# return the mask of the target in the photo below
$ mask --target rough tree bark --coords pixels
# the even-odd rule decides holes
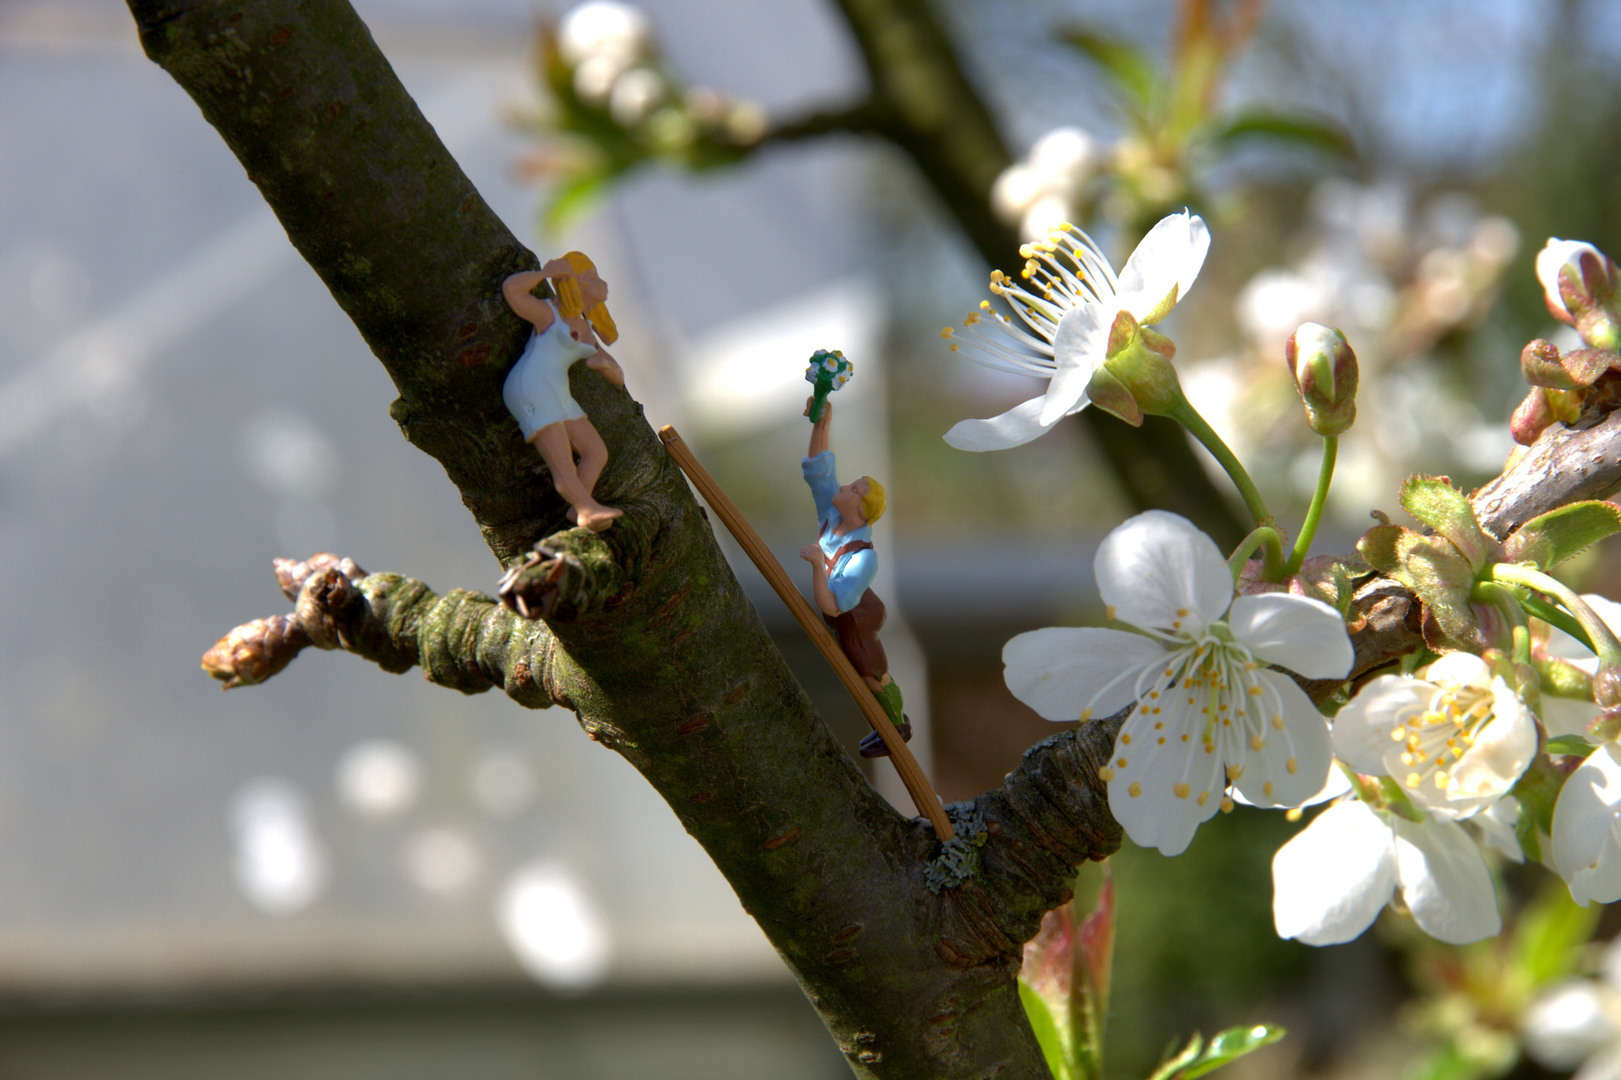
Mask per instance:
[[[942,847],[925,821],[903,819],[873,792],[809,706],[722,558],[703,514],[629,395],[578,368],[574,390],[613,453],[598,494],[625,515],[604,535],[568,529],[561,502],[501,405],[500,382],[529,330],[499,299],[502,278],[539,262],[496,219],[446,152],[352,11],[340,0],[129,0],[146,51],[191,94],[390,374],[400,394],[390,410],[408,440],[440,461],[503,565],[544,537],[554,556],[539,572],[551,587],[546,621],[521,620],[479,593],[438,593],[409,578],[328,562],[279,567],[296,611],[241,628],[226,649],[241,672],[267,676],[305,645],[346,648],[394,672],[419,664],[430,681],[473,694],[496,686],[528,708],[557,702],[575,711],[586,734],[627,757],[653,785],[712,858],[790,966],[859,1076],[892,1079],[1048,1075],[1015,993],[1020,951],[1046,911],[1067,899],[1075,867],[1113,852],[1121,841],[1096,770],[1109,754],[1118,722],[1097,722],[1040,743],[1001,788],[949,808],[960,838]],[[1366,670],[1415,645],[1412,597],[1377,579],[1359,592],[1358,670]],[[1589,464],[1584,495],[1604,494],[1621,482],[1621,466],[1606,423],[1582,432],[1549,431],[1539,470],[1580,458]],[[1538,496],[1532,483],[1507,477],[1492,492],[1495,520],[1525,519],[1515,508]]]

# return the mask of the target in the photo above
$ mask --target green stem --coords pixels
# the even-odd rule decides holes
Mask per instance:
[[[1232,480],[1246,504],[1247,508],[1258,526],[1275,526],[1276,522],[1248,473],[1230,449],[1191,404],[1184,399],[1166,414],[1183,425],[1216,459]]]
[[[1283,575],[1282,537],[1272,526],[1261,526],[1251,532],[1234,550],[1227,561],[1236,586],[1245,565],[1259,547],[1263,551],[1263,575],[1268,582],[1279,582]]]
[[[1596,654],[1596,649],[1579,623],[1562,609],[1550,604],[1534,594],[1521,599],[1521,605],[1528,614],[1565,632]]]
[[[1530,664],[1532,660],[1530,631],[1526,613],[1521,598],[1512,588],[1495,581],[1484,581],[1476,584],[1473,590],[1474,597],[1492,604],[1499,610],[1511,626],[1512,655],[1515,663]]]
[[[1316,489],[1284,572],[1286,576],[1298,573],[1308,553],[1321,519],[1334,471],[1337,455],[1338,436],[1325,435],[1322,461]]]
[[[1563,583],[1543,571],[1517,564],[1498,563],[1491,566],[1491,579],[1514,585],[1521,585],[1538,591],[1553,598],[1576,619],[1592,644],[1595,652],[1606,666],[1621,664],[1621,644],[1607,625],[1580,596]]]

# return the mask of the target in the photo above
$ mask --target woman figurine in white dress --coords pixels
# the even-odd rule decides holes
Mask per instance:
[[[599,504],[593,497],[594,484],[607,462],[607,447],[569,391],[568,370],[580,358],[618,387],[625,383],[620,365],[598,344],[598,334],[607,344],[617,340],[617,331],[605,305],[607,288],[589,258],[576,250],[547,263],[541,270],[520,272],[505,279],[502,293],[510,308],[536,328],[519,360],[509,372],[503,386],[503,399],[528,441],[536,447],[549,469],[556,489],[571,506],[569,519],[594,531],[604,531],[623,511]],[[530,291],[542,280],[551,279],[557,303],[536,298]]]

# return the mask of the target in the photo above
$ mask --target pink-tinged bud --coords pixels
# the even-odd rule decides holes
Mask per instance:
[[[1586,343],[1596,348],[1614,352],[1621,343],[1621,328],[1615,312],[1616,287],[1621,276],[1613,262],[1593,245],[1583,242],[1550,238],[1536,259],[1536,270],[1549,311],[1556,318],[1575,327]]]
[[[1594,676],[1592,682],[1594,700],[1603,710],[1614,711],[1621,708],[1621,668],[1612,666],[1601,668]]]
[[[1575,385],[1562,366],[1558,347],[1541,338],[1532,341],[1522,350],[1521,361],[1522,375],[1527,383],[1534,387],[1551,387],[1561,389],[1572,389]]]
[[[1580,401],[1576,392],[1551,389],[1543,387],[1533,387],[1511,416],[1510,431],[1515,441],[1524,446],[1532,446],[1546,429],[1556,423],[1573,424],[1580,416]]]
[[[1314,431],[1323,436],[1336,436],[1348,429],[1356,417],[1355,400],[1358,387],[1359,371],[1356,355],[1341,331],[1307,321],[1285,343],[1285,356],[1306,409],[1308,422]]]

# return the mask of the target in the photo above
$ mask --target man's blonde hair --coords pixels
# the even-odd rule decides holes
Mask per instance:
[[[882,515],[886,508],[886,496],[882,485],[872,477],[867,476],[868,491],[861,499],[862,513],[868,525],[875,523]]]
[[[575,275],[596,269],[591,259],[580,251],[569,251],[563,257],[573,270],[573,275],[556,279],[555,288],[560,312],[566,318],[579,317],[584,305],[582,293]],[[583,312],[603,344],[612,344],[618,337],[617,329],[604,301]]]

